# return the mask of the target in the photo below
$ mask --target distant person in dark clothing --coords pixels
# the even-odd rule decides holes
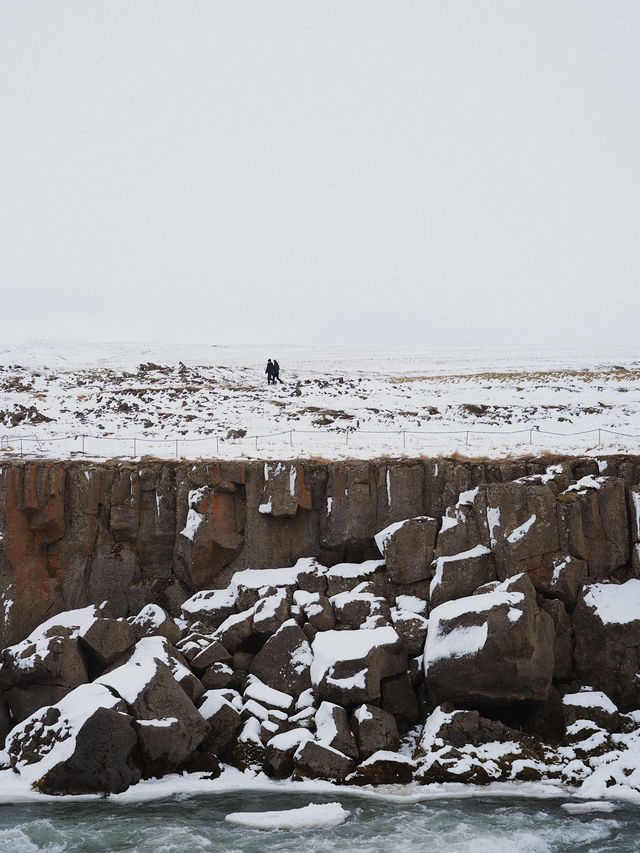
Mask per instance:
[[[275,384],[276,380],[283,384],[283,383],[279,376],[279,363],[275,358],[273,361],[273,384]]]
[[[271,359],[269,357],[266,367],[265,372],[267,375],[268,380],[268,384],[275,384],[274,373],[274,365]]]

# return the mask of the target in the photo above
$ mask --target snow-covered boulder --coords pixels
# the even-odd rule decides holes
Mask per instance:
[[[348,705],[379,700],[381,693],[381,679],[407,672],[407,654],[394,628],[387,626],[368,630],[336,630],[317,633],[312,645],[313,661],[311,668],[311,681],[319,697],[338,704]]]
[[[421,783],[468,782],[477,784],[514,779],[533,781],[541,778],[542,771],[549,769],[540,759],[541,750],[533,740],[497,721],[482,718],[477,711],[446,711],[439,705],[426,721],[415,752],[417,768],[416,777]]]
[[[214,636],[231,654],[237,650],[250,639],[253,633],[253,625],[254,605],[246,610],[228,616],[219,626],[216,630]]]
[[[378,533],[375,537],[376,544],[385,561],[389,577],[396,583],[407,584],[427,579],[433,574],[432,562],[438,527],[438,521],[425,515],[394,523]]]
[[[202,743],[202,748],[219,756],[224,756],[233,742],[238,731],[242,725],[240,713],[242,706],[240,696],[235,691],[223,690],[211,690],[204,694],[198,708],[199,713],[208,724],[208,731]]]
[[[496,570],[493,556],[487,547],[481,544],[458,554],[438,557],[435,561],[435,572],[430,584],[429,600],[431,609],[447,601],[471,595],[477,588],[496,579]]]
[[[588,570],[587,563],[569,554],[559,554],[551,555],[550,561],[541,562],[541,569],[535,569],[529,572],[530,578],[538,590],[548,597],[559,599],[568,607],[573,608],[576,604],[579,591],[588,578]]]
[[[222,644],[217,640],[212,640],[208,637],[206,643],[196,649],[184,654],[193,670],[202,671],[217,663],[230,664],[232,660],[232,656]]]
[[[181,605],[181,614],[188,624],[199,623],[206,629],[210,631],[216,630],[224,621],[236,611],[236,591],[228,587],[224,589],[198,591]]]
[[[249,717],[231,747],[231,760],[232,764],[242,770],[249,770],[256,773],[260,772],[264,769],[265,759],[265,747],[261,737],[260,722],[254,717]]]
[[[632,552],[632,565],[636,573],[640,573],[640,485],[634,485],[629,489],[629,493],[631,526]]]
[[[632,579],[623,584],[607,583],[596,583],[584,587],[573,615],[573,623],[575,635],[575,660],[576,670],[581,682],[603,691],[623,710],[637,709],[640,705],[640,584],[640,579]]]
[[[128,621],[134,632],[136,641],[148,636],[163,636],[174,645],[182,638],[182,631],[173,619],[163,608],[156,604],[148,604],[134,617],[129,617]]]
[[[104,685],[86,684],[76,688],[56,704],[39,710],[15,727],[7,739],[6,747],[13,769],[36,789],[48,794],[117,793],[125,790],[140,779],[140,772],[133,761],[132,752],[137,740],[125,703]]]
[[[43,623],[21,642],[3,650],[1,678],[11,712],[19,722],[41,707],[54,704],[76,687],[88,681],[86,660],[80,642],[80,637],[89,631],[101,617],[97,607],[89,607],[58,614]]]
[[[565,726],[567,730],[579,720],[588,720],[593,722],[598,726],[610,732],[620,731],[624,726],[626,721],[620,713],[617,707],[604,692],[588,688],[584,688],[577,692],[565,694],[562,698],[562,712]]]
[[[335,625],[335,616],[329,599],[324,595],[318,592],[310,592],[302,590],[297,590],[293,595],[294,604],[300,609],[306,619],[313,627],[316,631],[331,630]]]
[[[294,778],[319,778],[341,782],[356,767],[356,762],[341,752],[327,745],[311,740],[307,740],[299,746],[294,755]]]
[[[387,601],[381,596],[376,595],[369,583],[363,582],[351,591],[346,591],[332,596],[330,600],[335,616],[336,622],[340,626],[354,629],[389,624],[391,620],[389,607]]]
[[[135,634],[128,622],[123,619],[98,618],[79,635],[80,645],[94,662],[103,667],[108,666],[128,651],[134,644],[136,640]]]
[[[350,784],[370,785],[409,784],[412,780],[416,765],[414,761],[408,756],[395,751],[379,750],[360,763],[354,775],[348,779]]]
[[[340,593],[352,591],[363,582],[373,583],[376,589],[380,586],[384,586],[386,573],[384,560],[367,560],[360,563],[353,563],[347,562],[336,564],[326,570],[327,594],[330,598]]]
[[[277,778],[286,778],[294,772],[294,754],[300,746],[313,738],[312,734],[307,728],[299,727],[286,732],[280,733],[272,737],[266,744],[265,757],[267,772]]]
[[[431,611],[424,656],[424,667],[428,694],[434,704],[449,700],[466,705],[490,706],[519,702],[540,702],[548,699],[554,664],[553,650],[554,632],[552,618],[537,607],[535,592],[526,575],[519,575],[498,585],[491,591],[444,603]]]
[[[355,737],[350,727],[346,710],[341,706],[326,701],[321,703],[315,715],[316,737],[317,741],[325,745],[333,748],[356,760],[360,757]]]
[[[397,725],[394,717],[386,711],[373,705],[362,704],[353,712],[351,724],[356,738],[359,753],[361,758],[366,759],[380,750],[394,752],[399,748],[399,739]]]
[[[616,569],[626,564],[630,557],[630,544],[625,487],[622,479],[614,477],[586,475],[557,496],[556,503],[561,550],[587,562],[589,578],[596,581],[607,578]]]
[[[390,613],[392,624],[410,656],[414,656],[422,653],[424,646],[428,625],[428,620],[419,613],[396,606],[390,609]],[[405,597],[400,596],[401,599]]]
[[[501,580],[532,569],[538,569],[544,562],[544,556],[559,551],[560,547],[556,511],[556,497],[554,491],[544,482],[532,482],[526,478],[521,481],[491,484],[484,487],[484,516],[489,534],[489,546],[493,552],[498,576]]]
[[[95,683],[105,685],[125,700],[136,725],[138,737],[148,773],[155,774],[175,769],[193,752],[207,734],[208,726],[185,691],[182,683],[189,683],[186,675],[194,678],[184,665],[171,656],[170,647],[165,638],[146,638],[138,642],[132,655],[126,662],[101,676]]]
[[[310,675],[312,658],[311,648],[304,633],[294,620],[289,620],[283,624],[275,634],[269,638],[261,650],[251,661],[250,671],[269,687],[279,690],[296,698],[311,687],[311,679]]]
[[[202,684],[207,690],[218,689],[223,689],[228,687],[234,683],[234,672],[232,668],[229,664],[222,662],[215,662],[205,670],[201,677]]]
[[[252,628],[254,633],[264,636],[268,636],[274,633],[289,617],[289,596],[287,590],[282,588],[268,588],[266,594],[262,596],[255,605],[253,612],[253,621]]]

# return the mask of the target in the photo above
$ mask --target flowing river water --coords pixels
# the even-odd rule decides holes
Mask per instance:
[[[89,800],[0,805],[0,850],[12,853],[74,851],[155,853],[197,851],[223,851],[227,853],[261,853],[265,851],[286,851],[322,853],[375,851],[413,853],[565,853],[607,853],[614,850],[629,853],[640,850],[640,808],[622,804],[611,805],[611,811],[588,811],[582,814],[569,814],[562,806],[567,800],[511,799],[484,797],[456,800],[433,800],[415,803],[399,803],[332,794],[236,792],[201,795],[176,795],[160,800],[120,803],[108,800]],[[288,831],[249,829],[224,822],[230,812],[261,812],[338,801],[350,813],[343,824],[329,828]]]

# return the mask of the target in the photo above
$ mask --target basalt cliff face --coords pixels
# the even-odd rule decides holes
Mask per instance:
[[[176,615],[183,601],[199,589],[224,587],[236,569],[290,566],[300,557],[313,556],[326,565],[379,557],[373,536],[393,522],[423,515],[434,519],[432,556],[454,554],[490,538],[489,529],[477,530],[477,521],[458,528],[462,539],[442,516],[459,501],[460,494],[478,486],[490,485],[514,529],[537,511],[538,523],[515,549],[508,542],[493,554],[500,575],[513,574],[508,562],[529,573],[537,589],[543,587],[554,555],[564,552],[585,562],[589,579],[596,580],[617,573],[627,578],[638,568],[637,493],[640,488],[640,457],[614,456],[598,461],[588,458],[548,458],[495,462],[468,462],[438,459],[325,462],[202,462],[186,464],[149,461],[132,464],[41,461],[3,464],[0,479],[0,646],[17,642],[54,613],[106,601],[111,616],[135,615],[146,603],[156,603]],[[425,564],[423,570],[407,574],[398,571],[391,582],[410,593],[413,584],[421,598],[433,570]],[[606,474],[606,487],[581,500],[577,491],[558,497],[559,493],[584,476]],[[546,471],[553,464],[560,473],[534,486],[516,481]]]
[[[183,771],[219,775],[222,765],[281,778],[322,778],[356,784],[556,780],[580,788],[580,796],[640,793],[640,457],[552,458],[483,463],[452,460],[166,464],[10,463],[0,473],[0,571],[3,635],[0,675],[0,773],[14,774],[46,793],[115,792],[145,778]]]

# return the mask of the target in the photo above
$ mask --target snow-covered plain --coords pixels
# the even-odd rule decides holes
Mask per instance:
[[[444,455],[507,457],[547,451],[591,455],[615,452],[637,452],[640,447],[640,345],[525,347],[428,348],[421,346],[400,350],[306,347],[35,343],[0,346],[0,459],[18,456],[64,458],[85,455],[90,458],[158,456],[164,458],[325,458]],[[264,372],[267,357],[278,357],[283,384],[268,386]]]

